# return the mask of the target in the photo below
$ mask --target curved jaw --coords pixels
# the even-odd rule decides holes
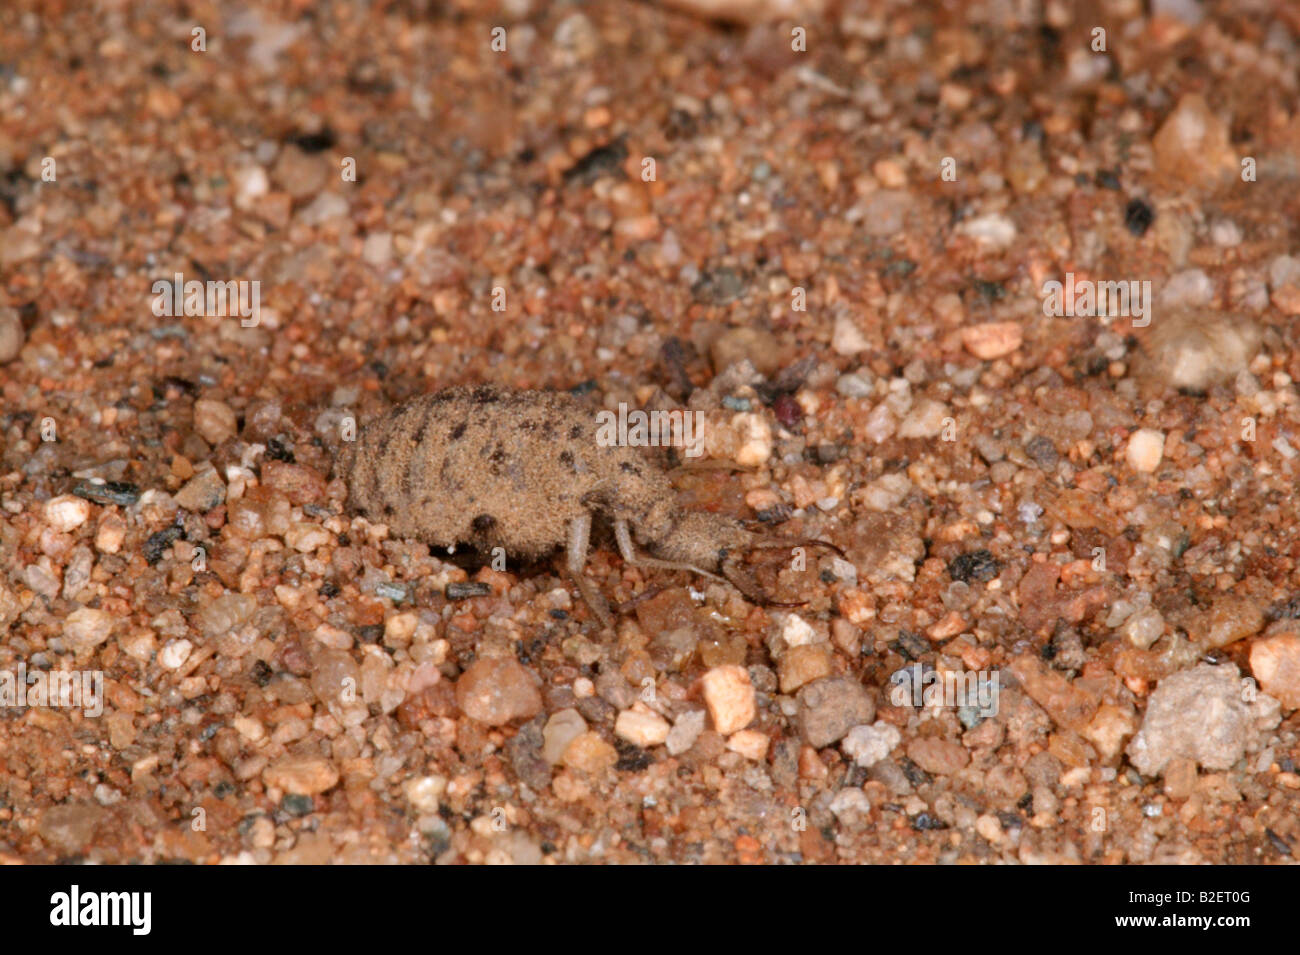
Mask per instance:
[[[779,607],[796,607],[804,605],[808,601],[799,601],[789,602],[772,600],[764,590],[753,573],[741,565],[740,558],[733,554],[725,554],[719,567],[723,575],[747,598],[760,606]],[[844,553],[839,547],[829,542],[817,539],[801,538],[770,538],[752,542],[744,553],[759,549],[781,549],[816,546],[826,547],[842,557]]]

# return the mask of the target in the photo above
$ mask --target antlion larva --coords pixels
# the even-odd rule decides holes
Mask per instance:
[[[621,555],[628,564],[692,572],[729,581],[752,600],[769,604],[753,576],[740,565],[740,557],[753,548],[819,544],[836,549],[827,542],[765,538],[723,515],[682,509],[668,476],[636,448],[599,444],[595,411],[567,392],[518,391],[484,385],[452,388],[410,400],[369,423],[341,454],[340,471],[347,481],[352,509],[373,522],[386,524],[391,534],[442,547],[467,545],[486,555],[499,547],[516,558],[536,559],[563,547],[567,549],[567,567],[588,606],[605,625],[613,621],[607,602],[583,572],[594,517],[611,524]]]

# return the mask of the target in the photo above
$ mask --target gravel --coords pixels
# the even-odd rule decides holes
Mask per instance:
[[[1105,75],[1091,59],[1025,56],[1046,34],[1036,5],[1008,5],[996,27],[926,5],[814,5],[799,60],[756,0],[726,29],[653,3],[531,5],[512,28],[509,70],[466,38],[489,36],[495,12],[390,4],[384,15],[226,13],[227,49],[176,62],[174,36],[132,26],[173,16],[149,0],[94,24],[78,5],[0,7],[0,36],[12,42],[0,91],[0,684],[4,862],[813,862],[1106,863],[1283,861],[1300,834],[1300,679],[1293,494],[1300,472],[1300,275],[1288,181],[1300,151],[1265,92],[1300,66],[1285,20],[1215,2],[1116,5]],[[689,507],[745,518],[772,535],[839,546],[728,554],[778,606],[765,606],[708,577],[624,562],[607,528],[595,527],[585,573],[617,611],[613,629],[596,625],[558,560],[434,550],[353,513],[334,465],[354,429],[412,396],[451,384],[569,388],[593,408],[689,409],[703,416],[703,460],[652,447]],[[259,314],[157,314],[151,288],[184,280],[260,283]],[[1151,282],[1146,314],[1051,315],[1045,283]],[[100,677],[102,711],[36,699],[16,700],[20,666],[31,688]],[[915,664],[930,699],[895,699],[892,676]],[[1067,3],[1048,12],[1053,36],[1091,28]],[[965,677],[999,689],[990,708],[953,696]],[[40,181],[40,144],[59,144],[59,182]],[[205,807],[207,830],[165,824]],[[45,40],[96,36],[74,53]]]

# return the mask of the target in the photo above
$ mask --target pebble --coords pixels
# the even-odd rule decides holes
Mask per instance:
[[[1093,719],[1080,733],[1093,745],[1104,763],[1113,763],[1121,752],[1124,744],[1137,728],[1136,716],[1130,707],[1123,708],[1107,703],[1101,705]]]
[[[1238,169],[1238,163],[1230,142],[1228,124],[1211,109],[1200,94],[1185,94],[1154,136],[1152,143],[1157,167],[1161,173],[1175,177],[1191,185],[1206,186]]]
[[[1153,334],[1144,349],[1150,357],[1153,373],[1161,382],[1173,388],[1202,391],[1215,384],[1230,380],[1246,369],[1260,345],[1261,334],[1257,325],[1243,316],[1198,310],[1174,310],[1154,324]]]
[[[793,693],[806,684],[830,675],[833,667],[831,654],[824,643],[794,646],[781,655],[778,666],[780,692],[784,694]]]
[[[945,419],[950,416],[950,410],[945,404],[931,399],[921,399],[914,404],[911,410],[901,422],[897,431],[899,438],[930,438],[939,434],[943,428]]]
[[[242,209],[252,208],[255,204],[255,200],[260,199],[269,192],[269,179],[264,168],[254,164],[249,164],[234,170],[232,175],[236,205]]]
[[[1160,776],[1172,759],[1184,757],[1194,760],[1203,768],[1218,771],[1230,769],[1252,744],[1259,744],[1261,730],[1274,728],[1280,720],[1278,702],[1265,694],[1258,695],[1252,704],[1243,700],[1243,687],[1237,667],[1229,662],[1216,666],[1205,664],[1164,677],[1150,697],[1141,727],[1126,750],[1129,759],[1144,776]]]
[[[195,617],[195,625],[203,636],[210,638],[220,637],[243,625],[257,608],[256,598],[250,595],[237,593],[227,593],[218,597],[199,611]]]
[[[934,775],[950,775],[964,768],[970,761],[970,754],[963,746],[953,741],[931,737],[919,737],[912,740],[907,747],[908,757],[922,769]]]
[[[1212,242],[1219,247],[1230,248],[1240,245],[1243,240],[1243,235],[1239,226],[1232,219],[1217,219],[1211,223],[1209,233]]]
[[[755,762],[763,761],[766,756],[770,741],[768,735],[758,730],[742,730],[733,734],[727,741],[727,749]]]
[[[384,641],[385,645],[391,647],[402,647],[410,644],[419,622],[419,618],[416,613],[408,611],[393,614],[385,620]]]
[[[881,720],[869,725],[864,724],[853,727],[841,742],[841,748],[856,764],[865,768],[873,765],[888,757],[893,750],[901,741],[901,732],[893,725]]]
[[[1047,712],[1058,725],[1074,730],[1082,729],[1092,720],[1098,707],[1098,700],[1093,694],[1069,682],[1060,673],[1049,669],[1037,656],[1026,654],[1016,658],[1009,668],[1012,674],[1020,683],[1026,693]]]
[[[290,526],[284,537],[287,546],[301,553],[309,553],[330,543],[332,539],[330,532],[320,525],[314,523],[300,522]],[[400,591],[400,596],[405,596],[405,591]]]
[[[770,332],[745,326],[727,329],[710,346],[710,356],[715,373],[720,374],[732,365],[748,359],[754,369],[766,377],[772,376],[783,365],[783,353],[777,338]]]
[[[886,474],[870,483],[859,492],[859,500],[864,507],[870,510],[888,512],[896,509],[913,489],[913,484],[902,472]]]
[[[599,775],[614,767],[618,760],[618,751],[598,734],[590,731],[581,734],[573,739],[565,751],[563,758],[564,765],[591,775]]]
[[[117,618],[107,611],[82,607],[70,613],[64,622],[63,634],[76,652],[82,653],[92,650],[106,641],[111,634]]]
[[[1300,258],[1288,255],[1280,255],[1273,259],[1269,267],[1269,284],[1271,292],[1270,296],[1272,303],[1286,315],[1300,315]]]
[[[263,780],[267,786],[282,789],[293,795],[308,796],[327,791],[339,782],[340,774],[330,761],[319,757],[286,757],[271,764],[263,770]]]
[[[971,237],[982,245],[995,249],[1005,248],[1013,242],[1017,234],[1017,229],[1013,221],[1001,213],[992,213],[966,220],[957,227],[957,232]]]
[[[727,736],[746,727],[756,717],[756,707],[753,688],[747,671],[739,665],[724,665],[708,670],[701,679],[702,693],[717,733]]]
[[[916,205],[916,197],[912,192],[905,190],[878,189],[867,196],[850,210],[846,218],[852,222],[859,222],[863,231],[868,235],[882,238],[898,234],[904,229],[909,213]]]
[[[795,613],[787,613],[781,623],[781,636],[787,648],[798,647],[817,642],[820,638],[816,630],[799,615]]]
[[[302,505],[312,503],[324,497],[326,485],[324,478],[314,469],[301,465],[279,460],[264,461],[261,470],[261,480],[265,486],[280,492],[294,505]]]
[[[25,334],[20,317],[16,309],[5,307],[0,309],[0,365],[13,360],[19,355],[25,341]]]
[[[1142,473],[1152,473],[1158,467],[1163,456],[1165,437],[1163,433],[1154,429],[1144,428],[1136,431],[1130,437],[1126,449],[1126,460],[1133,469]]]
[[[73,488],[72,493],[95,503],[117,505],[129,508],[139,500],[140,494],[138,487],[131,483],[115,481],[79,481]]]
[[[1019,323],[1007,321],[968,326],[961,330],[962,342],[967,351],[981,360],[994,360],[1010,354],[1019,349],[1023,342],[1023,331]]]
[[[842,822],[846,822],[856,818],[865,817],[870,811],[870,799],[862,789],[854,787],[846,787],[839,790],[830,801],[827,807],[836,818]]]
[[[894,434],[898,420],[888,402],[883,401],[871,411],[863,428],[863,434],[877,444],[882,443]]]
[[[477,597],[491,595],[491,586],[481,581],[453,582],[447,584],[445,591],[446,598],[450,601],[458,601]]]
[[[461,710],[470,718],[489,726],[498,726],[537,715],[542,710],[542,701],[535,675],[516,660],[505,658],[485,658],[476,662],[460,676],[455,685],[456,700]]]
[[[1213,648],[1225,646],[1254,635],[1264,628],[1266,622],[1263,603],[1249,596],[1237,594],[1227,594],[1215,598],[1208,615],[1196,621],[1190,629],[1192,637],[1206,646]]]
[[[190,656],[193,646],[192,642],[186,639],[168,641],[158,653],[158,664],[168,670],[175,670],[180,668]]]
[[[1206,306],[1212,302],[1215,292],[1214,283],[1203,269],[1189,269],[1174,274],[1169,277],[1157,297],[1157,306],[1162,310]]]
[[[1165,625],[1164,619],[1160,612],[1153,607],[1147,607],[1129,616],[1119,628],[1120,634],[1134,646],[1143,650],[1150,648],[1163,634]]]
[[[995,815],[989,813],[985,813],[978,816],[975,822],[975,830],[977,834],[991,844],[999,844],[1006,837],[1001,823]]]
[[[215,468],[209,466],[202,469],[175,494],[174,499],[179,507],[197,513],[205,513],[223,503],[226,497],[226,488]]]
[[[99,825],[105,819],[106,813],[102,808],[94,804],[75,801],[52,806],[44,811],[36,828],[40,836],[67,853],[76,853],[87,847],[92,840]]]
[[[1265,693],[1277,699],[1285,710],[1290,711],[1300,708],[1300,632],[1286,631],[1254,642],[1250,651],[1250,669]]]
[[[734,460],[742,467],[758,467],[767,463],[773,451],[773,439],[771,427],[763,416],[753,413],[742,413],[732,417],[730,425],[740,438],[741,443],[734,455]]]
[[[646,748],[665,743],[671,729],[670,724],[662,717],[646,708],[635,707],[620,712],[616,720],[614,730],[617,735],[639,747]]]
[[[209,445],[216,446],[237,434],[237,418],[233,409],[224,402],[211,399],[197,399],[194,408],[194,429]]]
[[[438,812],[441,802],[441,798],[447,787],[447,780],[445,776],[432,775],[412,777],[404,786],[404,791],[407,799],[416,810],[422,813],[429,814]]]
[[[565,751],[573,740],[587,732],[588,725],[579,712],[572,708],[565,708],[550,716],[543,730],[543,757],[552,765],[559,765],[563,760]]]
[[[704,731],[706,723],[706,714],[704,710],[698,709],[691,709],[684,712],[678,716],[665,742],[670,755],[677,756],[689,751]]]
[[[0,267],[12,266],[35,257],[41,253],[43,247],[38,231],[36,232],[21,223],[5,229],[0,229]]]
[[[384,268],[391,260],[393,242],[391,232],[376,232],[367,236],[363,243],[362,250],[362,259],[367,264],[377,268]]]
[[[816,748],[821,748],[839,741],[855,726],[872,722],[875,712],[875,702],[866,689],[855,679],[848,677],[828,677],[813,682],[800,689],[798,696],[797,722],[801,733],[808,744]]]
[[[831,345],[833,351],[837,354],[844,356],[852,356],[867,350],[871,347],[869,341],[852,318],[842,315],[836,319],[833,327]]]
[[[46,501],[44,508],[44,516],[47,523],[56,530],[62,533],[67,533],[81,526],[90,516],[90,504],[84,499],[71,495],[61,495]]]
[[[864,369],[842,375],[837,379],[835,387],[838,394],[848,398],[863,398],[872,396],[874,392],[874,378],[870,372]]]

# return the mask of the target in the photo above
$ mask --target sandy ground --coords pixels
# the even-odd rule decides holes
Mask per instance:
[[[7,861],[384,862],[1178,862],[1289,863],[1300,835],[1300,602],[1296,590],[1300,273],[1295,228],[1300,170],[1300,19],[1286,3],[1112,3],[828,4],[765,22],[718,23],[648,3],[81,3],[20,0],[0,6],[0,569],[0,702],[0,852]],[[477,566],[352,514],[334,462],[354,430],[403,400],[454,384],[571,389],[591,407],[691,411],[704,425],[703,454],[649,448],[646,464],[671,470],[682,507],[734,516],[771,535],[820,538],[841,548],[747,555],[774,607],[698,575],[628,566],[599,526],[586,575],[619,612],[602,628],[557,559]]]

